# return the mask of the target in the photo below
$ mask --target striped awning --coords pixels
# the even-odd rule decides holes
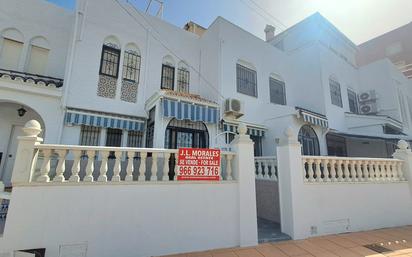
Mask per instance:
[[[255,127],[247,125],[247,134],[253,136],[263,137],[265,134],[265,129]],[[223,131],[225,132],[229,132],[238,133],[238,125],[230,123],[223,122]]]
[[[209,106],[196,104],[187,102],[179,101],[166,98],[163,98],[162,101],[163,112],[163,116],[167,118],[175,118],[178,120],[188,120],[196,122],[199,121],[207,123],[217,123],[219,119],[219,112],[218,108]]]
[[[90,113],[83,113],[81,112],[68,110],[65,115],[65,123],[75,125],[86,125],[104,128],[111,128],[122,129],[132,131],[144,131],[145,126],[145,122],[142,120],[136,120],[117,117],[113,117],[102,115],[98,115]]]
[[[326,116],[324,115],[309,111],[309,110],[304,109],[297,107],[296,108],[299,112],[300,115],[304,121],[320,127],[328,128],[328,121]]]

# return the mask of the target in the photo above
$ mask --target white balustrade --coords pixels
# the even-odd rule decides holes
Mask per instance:
[[[59,145],[39,144],[35,146],[35,150],[39,152],[42,158],[38,158],[38,155],[33,155],[32,163],[37,163],[37,159],[42,159],[38,175],[34,177],[33,182],[43,183],[47,183],[51,181],[54,183],[84,183],[82,182],[95,183],[136,182],[143,183],[165,181],[169,182],[169,176],[176,180],[177,168],[177,160],[174,159],[179,150],[173,149],[137,148],[115,147],[75,146]],[[234,173],[232,169],[232,163],[236,153],[221,151],[222,163],[221,180],[225,180],[229,181],[234,179]],[[269,159],[262,162],[266,166],[262,168],[262,178],[277,180],[275,172],[275,159]],[[51,170],[51,163],[55,159],[57,163],[56,167]],[[146,175],[148,179],[146,182]]]
[[[362,158],[342,157],[320,156],[303,156],[303,171],[304,181],[307,183],[340,183],[344,182],[349,183],[394,182],[405,181],[402,169],[403,161],[398,159],[380,158]]]
[[[267,157],[255,157],[255,163],[256,171],[255,169],[256,179],[267,180],[278,181],[277,170],[277,162],[276,157],[272,157],[271,156]]]

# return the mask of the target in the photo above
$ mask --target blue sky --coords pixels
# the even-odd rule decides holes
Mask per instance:
[[[356,43],[360,43],[377,36],[412,21],[412,0],[407,0],[164,0],[165,4],[164,15],[164,20],[181,27],[190,19],[206,27],[219,15],[227,19],[259,37],[264,38],[263,28],[269,23],[276,26],[279,32],[296,23],[317,11],[328,19],[347,36]],[[74,9],[74,0],[47,0],[69,9]],[[136,5],[139,9],[144,10],[148,0],[128,0]]]

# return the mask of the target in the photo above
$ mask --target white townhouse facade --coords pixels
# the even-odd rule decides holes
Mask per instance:
[[[266,27],[267,41],[262,40],[220,17],[200,33],[192,33],[140,12],[127,2],[120,0],[79,0],[75,11],[64,10],[42,0],[0,0],[0,137],[0,180],[9,185],[20,128],[29,120],[35,119],[42,122],[44,142],[56,144],[161,148],[199,147],[226,148],[236,132],[240,122],[245,123],[252,138],[257,156],[274,155],[277,144],[283,139],[285,129],[290,127],[303,145],[303,154],[311,155],[388,157],[392,155],[396,140],[409,139],[412,134],[412,83],[386,58],[360,67],[357,63],[358,47],[319,14],[315,14],[276,36],[272,26]]]

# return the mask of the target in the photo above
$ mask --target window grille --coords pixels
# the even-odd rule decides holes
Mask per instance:
[[[147,148],[151,148],[153,147],[154,139],[154,135],[155,117],[155,112],[156,110],[154,106],[149,112],[149,117],[147,121],[146,138],[146,146]]]
[[[286,105],[285,82],[272,78],[269,79],[270,95],[270,102],[273,103],[282,105]]]
[[[180,68],[179,70],[178,68],[178,77],[177,81],[178,85],[178,91],[180,92],[189,93],[189,89],[190,75],[189,71],[184,68]]]
[[[123,68],[123,79],[126,80],[138,83],[139,82],[140,74],[140,70],[141,58],[137,52],[133,51],[125,51],[124,55]]]
[[[106,139],[106,146],[119,147],[121,146],[122,137],[123,131],[120,129],[107,128]]]
[[[100,69],[100,74],[116,78],[118,77],[119,64],[120,54],[120,50],[109,46],[107,45],[103,45],[101,60]]]
[[[332,79],[329,80],[330,88],[331,100],[332,104],[337,106],[342,107],[343,105],[342,106],[341,90],[339,82],[336,81]]]
[[[167,89],[174,90],[175,67],[163,64],[162,67],[161,87],[161,89]]]
[[[358,103],[357,96],[355,92],[349,89],[348,90],[348,95],[349,109],[351,113],[358,113]]]
[[[99,144],[101,129],[98,127],[96,127],[83,125],[81,126],[80,141],[80,145],[94,146],[98,146]]]
[[[128,131],[127,146],[127,147],[131,147],[135,148],[142,147],[143,134],[141,132],[137,131]]]
[[[237,92],[251,96],[257,97],[257,76],[256,71],[253,70],[243,66],[239,64],[237,64]]]

